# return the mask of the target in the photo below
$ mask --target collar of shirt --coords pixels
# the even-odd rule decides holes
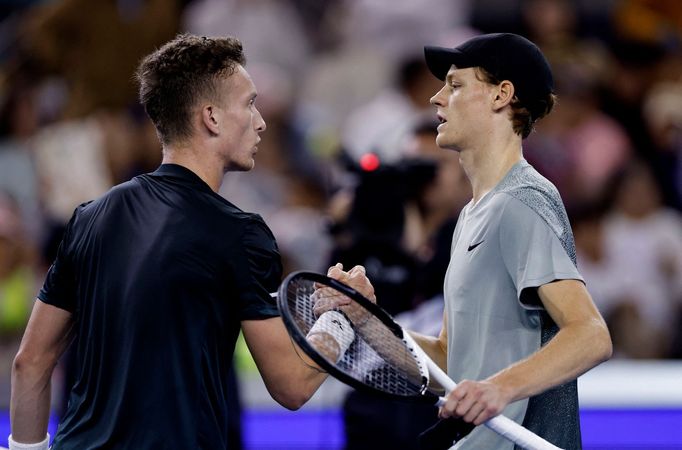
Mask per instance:
[[[162,164],[150,175],[173,178],[180,180],[192,185],[203,189],[215,194],[208,184],[204,181],[195,173],[186,167],[176,164]]]

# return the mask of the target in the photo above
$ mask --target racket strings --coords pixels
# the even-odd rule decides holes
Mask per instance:
[[[287,291],[287,306],[301,334],[309,337],[309,341],[328,362],[347,375],[375,389],[396,395],[409,397],[422,392],[428,379],[418,361],[402,339],[398,337],[379,319],[361,305],[332,287],[320,285],[304,279],[298,279],[289,284]],[[342,340],[341,331],[333,327],[326,330],[334,339],[312,339],[308,335],[322,312],[332,304],[342,298],[351,304],[331,308],[341,311],[351,323],[355,332],[355,339],[347,350],[337,361],[338,349],[338,341]]]

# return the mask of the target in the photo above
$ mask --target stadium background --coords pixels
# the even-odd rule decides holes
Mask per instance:
[[[554,69],[559,105],[525,143],[524,156],[559,187],[573,224],[581,268],[596,303],[609,323],[615,346],[614,359],[580,379],[584,445],[590,449],[682,449],[682,193],[682,5],[676,0],[184,0],[4,0],[0,1],[0,412],[0,445],[6,445],[10,365],[35,296],[73,208],[137,174],[153,170],[160,161],[159,145],[152,127],[137,104],[132,72],[141,57],[182,30],[205,35],[234,34],[244,42],[248,68],[259,90],[259,107],[268,124],[253,172],[227,175],[221,194],[244,209],[261,213],[277,237],[287,272],[299,269],[322,271],[331,261],[369,261],[370,277],[381,285],[383,306],[412,327],[436,333],[442,306],[438,291],[449,229],[469,194],[455,157],[433,147],[433,110],[427,100],[440,86],[421,63],[423,44],[453,46],[480,32],[516,31],[534,40],[546,53]],[[269,399],[242,343],[237,352],[235,423],[245,449],[337,449],[346,443],[343,420],[348,390],[331,379],[301,412],[288,412]],[[68,363],[65,359],[55,376],[53,429],[60,413]]]

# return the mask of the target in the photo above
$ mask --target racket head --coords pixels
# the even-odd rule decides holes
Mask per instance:
[[[426,365],[419,353],[413,350],[403,338],[403,329],[380,307],[366,298],[352,287],[324,275],[306,271],[298,271],[287,276],[278,289],[277,303],[284,323],[291,337],[302,350],[324,370],[337,379],[359,390],[396,400],[435,404],[439,397],[428,389],[429,378]],[[315,304],[343,296],[350,304],[333,309],[343,312],[355,330],[355,339],[338,361],[329,358],[313,345],[307,336],[317,319],[314,309]]]

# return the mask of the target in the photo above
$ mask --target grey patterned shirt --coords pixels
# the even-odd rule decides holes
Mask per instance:
[[[559,279],[583,279],[576,268],[574,240],[563,204],[556,188],[525,161],[521,160],[506,175],[500,183],[475,204],[470,203],[463,209],[454,232],[449,266],[444,285],[448,340],[448,373],[457,382],[464,379],[481,380],[534,353],[555,335],[558,328],[544,310],[537,293],[537,287]],[[503,413],[559,447],[569,449],[579,449],[581,445],[576,381],[572,381],[531,398],[510,404]],[[482,425],[454,447],[458,449],[513,449],[514,445]]]

